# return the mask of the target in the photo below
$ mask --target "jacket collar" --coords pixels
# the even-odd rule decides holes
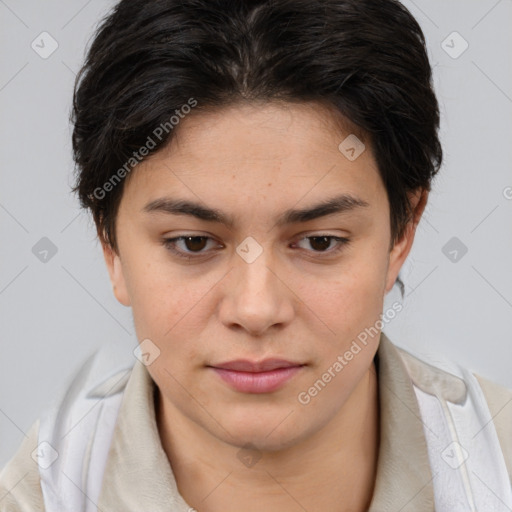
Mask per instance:
[[[120,510],[127,512],[139,512],[145,510],[156,512],[188,512],[192,510],[179,493],[172,469],[161,444],[156,421],[154,399],[155,384],[145,366],[137,360],[125,389],[106,464],[102,487],[98,502],[98,510],[105,512]]]
[[[406,353],[394,345],[385,334],[381,333],[380,343],[376,358],[379,387],[380,419],[380,441],[376,480],[373,498],[368,512],[421,512],[434,510],[434,494],[427,447],[420,412],[412,382],[403,359]]]

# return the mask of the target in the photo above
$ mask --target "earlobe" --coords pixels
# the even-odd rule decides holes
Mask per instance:
[[[106,244],[102,244],[103,253],[114,294],[117,300],[125,306],[130,306],[131,302],[126,285],[123,267],[119,255],[114,251],[110,245]]]
[[[385,292],[387,293],[391,290],[395,283],[399,272],[411,249],[415,231],[415,227],[410,222],[405,229],[401,238],[395,242],[393,248],[390,252],[386,286]]]
[[[411,199],[411,205],[413,208],[413,214],[410,220],[405,227],[402,236],[395,243],[390,253],[385,292],[388,293],[392,288],[395,283],[399,272],[402,266],[410,252],[415,236],[417,226],[423,213],[427,202],[428,194],[428,190],[422,190],[415,193]]]

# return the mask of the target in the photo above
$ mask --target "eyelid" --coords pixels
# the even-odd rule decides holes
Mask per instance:
[[[324,233],[314,234],[308,234],[299,238],[294,244],[303,240],[313,238],[328,238],[334,240],[338,244],[333,248],[329,249],[325,251],[310,251],[303,249],[308,253],[320,256],[325,255],[325,257],[330,256],[337,253],[350,243],[350,238],[342,236]]]
[[[212,240],[214,241],[215,239],[208,235],[199,234],[191,233],[183,234],[172,237],[163,237],[162,243],[166,249],[179,257],[190,260],[202,257],[204,255],[208,252],[198,252],[196,253],[183,251],[175,248],[174,244],[181,240],[188,238],[203,238],[208,239],[207,243]]]

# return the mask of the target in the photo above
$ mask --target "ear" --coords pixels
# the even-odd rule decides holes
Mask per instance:
[[[131,302],[126,285],[126,283],[122,263],[119,255],[112,248],[109,244],[102,242],[103,253],[115,297],[119,302],[125,306],[130,306]]]
[[[426,206],[429,192],[424,189],[419,189],[411,194],[409,198],[413,212],[411,218],[404,229],[403,234],[400,239],[396,241],[393,247],[390,251],[385,293],[389,292],[395,283],[399,272],[411,249],[415,235],[417,226]]]

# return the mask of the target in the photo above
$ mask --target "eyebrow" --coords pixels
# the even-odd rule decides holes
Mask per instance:
[[[301,209],[288,209],[277,218],[276,225],[280,226],[305,222],[333,214],[346,213],[353,211],[357,209],[369,207],[369,203],[360,198],[347,194],[343,194],[325,200],[317,204]],[[229,215],[217,209],[204,206],[193,201],[168,197],[161,197],[150,202],[143,207],[142,211],[148,213],[163,213],[177,215],[188,215],[204,221],[215,222],[223,224],[230,228],[234,227],[235,221],[235,216]]]

